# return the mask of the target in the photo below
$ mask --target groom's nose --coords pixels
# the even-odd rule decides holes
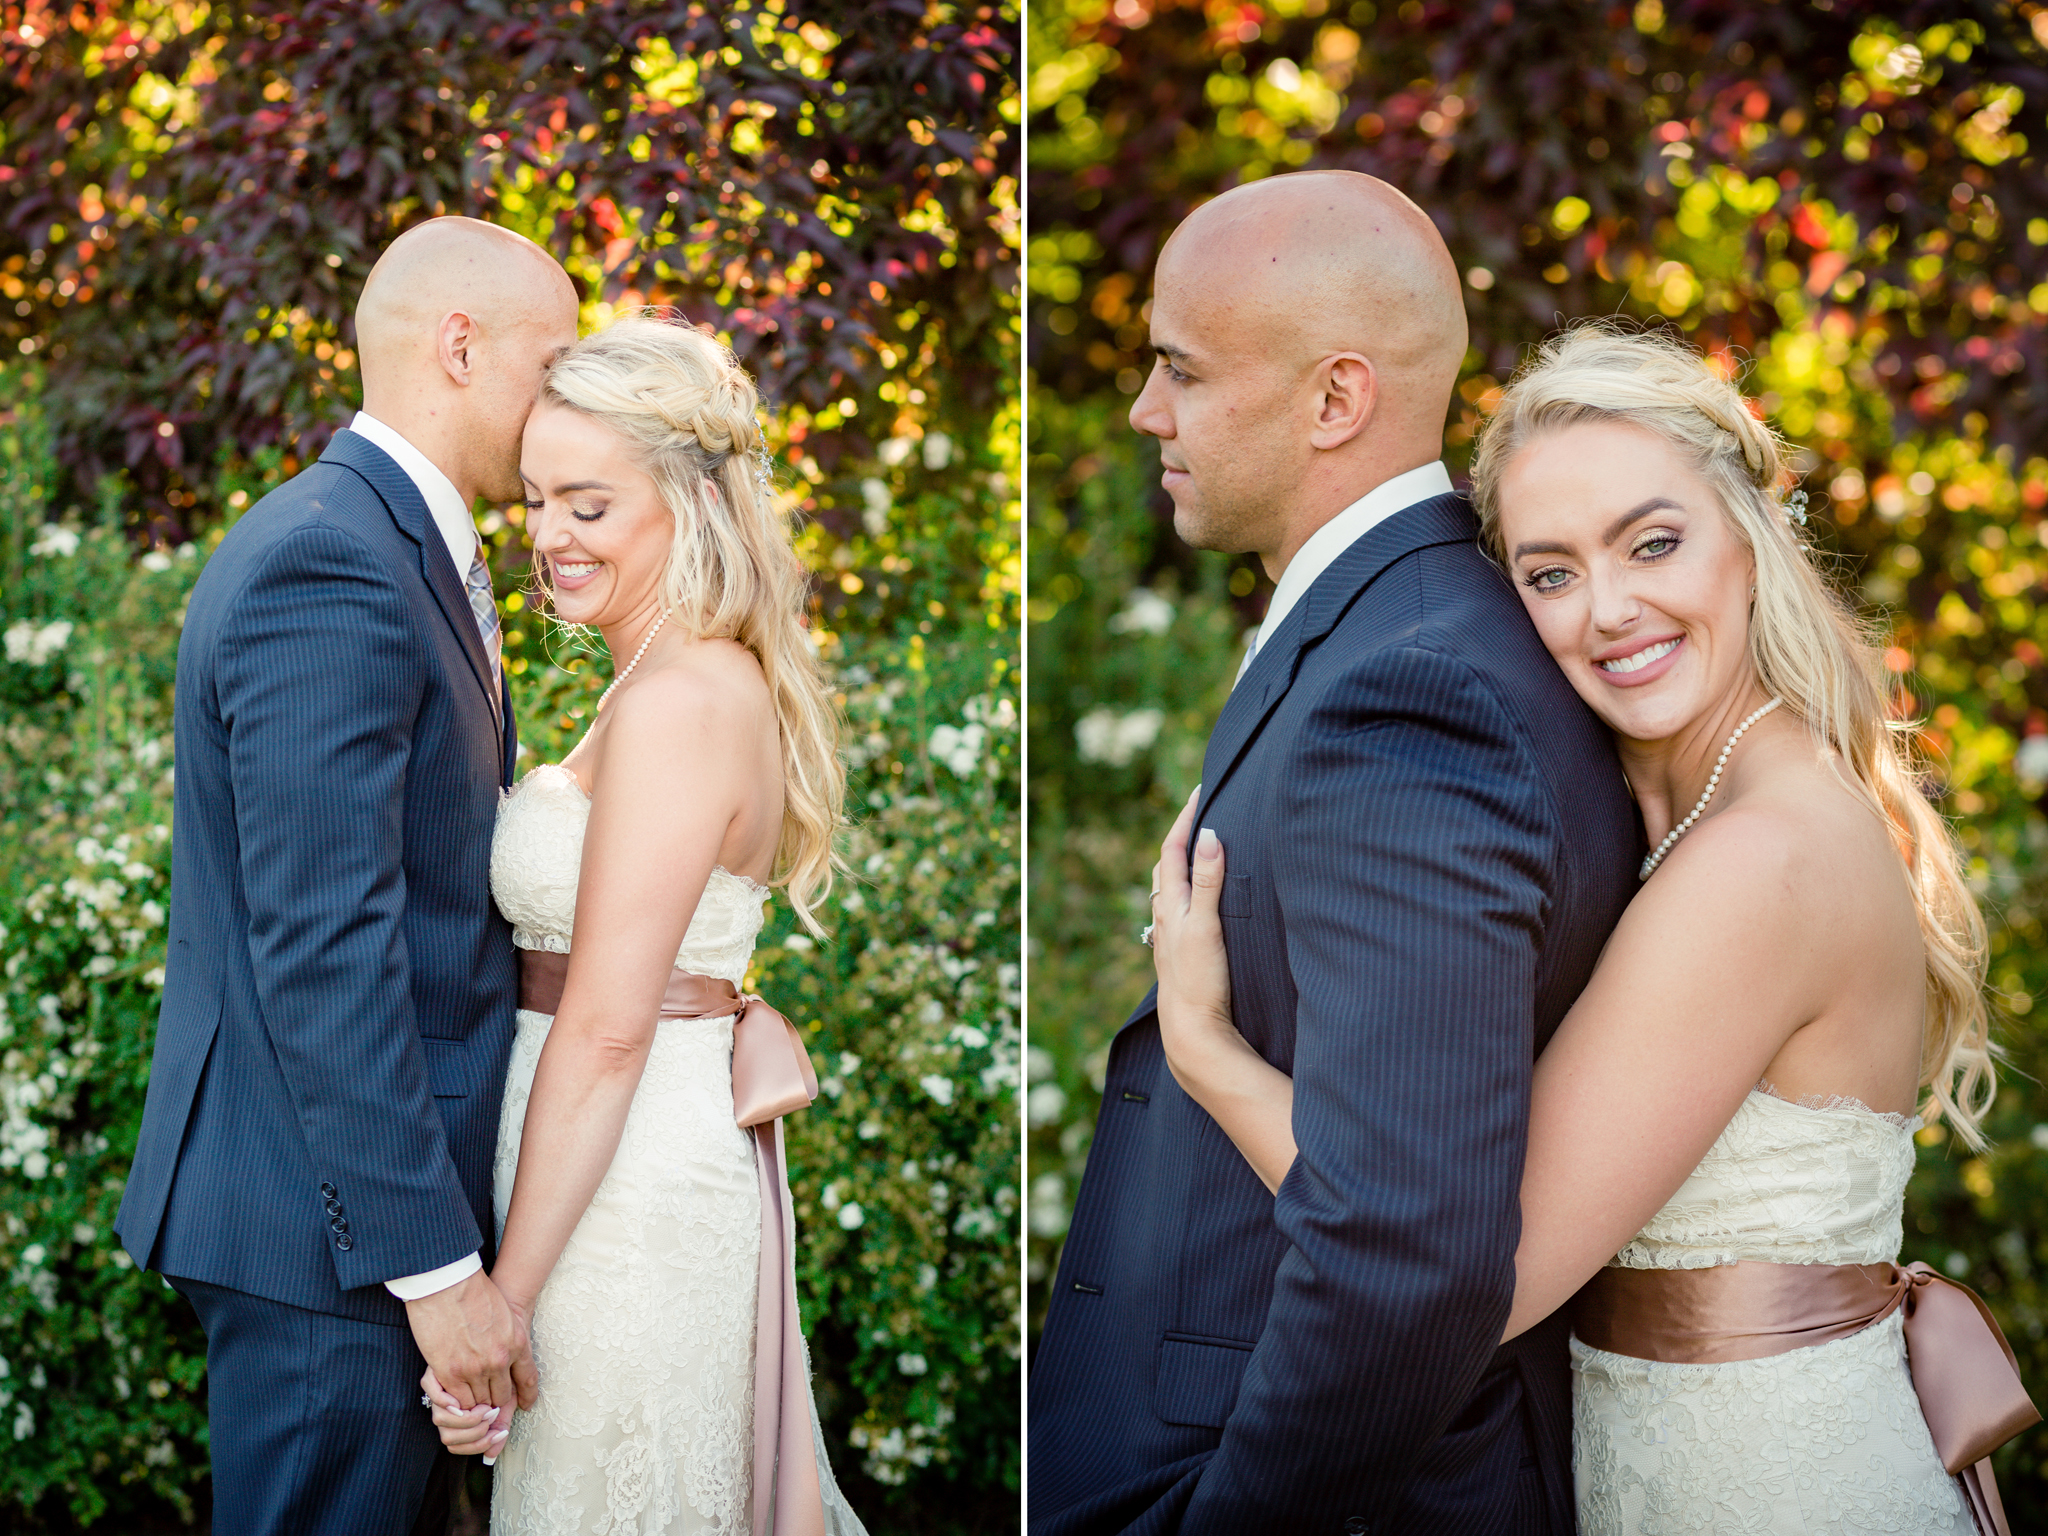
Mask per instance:
[[[1174,434],[1174,421],[1160,383],[1161,371],[1155,365],[1131,407],[1128,418],[1133,429],[1139,433],[1160,438],[1171,438]]]

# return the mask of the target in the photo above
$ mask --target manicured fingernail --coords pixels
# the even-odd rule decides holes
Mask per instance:
[[[1200,856],[1207,858],[1215,858],[1220,852],[1220,842],[1211,828],[1203,827],[1200,832],[1197,843],[1197,851]]]
[[[482,1458],[482,1464],[486,1467],[491,1467],[495,1465],[496,1456],[487,1455]]]

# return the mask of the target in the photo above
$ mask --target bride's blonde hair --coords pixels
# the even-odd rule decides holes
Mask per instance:
[[[1471,473],[1485,548],[1505,565],[1498,491],[1507,466],[1530,440],[1581,422],[1618,421],[1652,433],[1679,451],[1715,490],[1732,530],[1754,557],[1755,595],[1748,633],[1748,653],[1761,686],[1804,720],[1817,746],[1834,753],[1850,784],[1883,819],[1903,862],[1916,906],[1926,959],[1926,1015],[1919,1080],[1930,1092],[1923,1114],[1946,1119],[1967,1147],[1984,1146],[1980,1123],[1995,1094],[1993,1052],[1983,991],[1987,965],[1986,931],[1949,827],[1924,796],[1911,752],[1913,726],[1890,718],[1882,639],[1827,581],[1780,493],[1790,477],[1779,438],[1697,351],[1666,334],[1634,330],[1612,320],[1580,323],[1546,341],[1512,378],[1482,433]]]
[[[786,888],[795,913],[812,933],[823,933],[813,913],[832,887],[846,776],[838,752],[838,717],[804,620],[809,596],[807,573],[794,550],[789,512],[771,487],[754,383],[724,344],[660,310],[618,320],[559,353],[543,373],[537,404],[566,407],[604,425],[624,441],[674,517],[674,535],[662,584],[672,623],[697,638],[727,638],[744,645],[760,662],[779,724],[784,787],[784,820],[773,880]]]

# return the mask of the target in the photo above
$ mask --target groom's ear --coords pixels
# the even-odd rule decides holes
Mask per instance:
[[[1358,436],[1371,421],[1377,402],[1378,388],[1377,373],[1371,361],[1358,353],[1338,354],[1324,361],[1318,371],[1317,409],[1310,443],[1319,450],[1334,450]]]
[[[437,360],[453,382],[466,388],[473,380],[471,352],[477,340],[477,331],[473,318],[458,309],[444,316],[437,330],[436,342]]]

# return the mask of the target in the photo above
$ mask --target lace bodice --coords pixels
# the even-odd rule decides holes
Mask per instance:
[[[491,856],[491,886],[498,908],[514,926],[514,944],[521,948],[563,953],[570,951],[584,834],[591,803],[571,773],[558,765],[546,764],[531,770],[500,803]],[[676,960],[677,968],[742,984],[764,916],[763,903],[770,895],[768,888],[716,866],[690,922]]]
[[[1649,1269],[1697,1269],[1748,1261],[1835,1265],[1894,1261],[1901,1247],[1903,1194],[1914,1163],[1914,1119],[1874,1112],[1853,1099],[1822,1104],[1789,1102],[1761,1088],[1751,1093],[1687,1181],[1613,1261],[1616,1266]]]

